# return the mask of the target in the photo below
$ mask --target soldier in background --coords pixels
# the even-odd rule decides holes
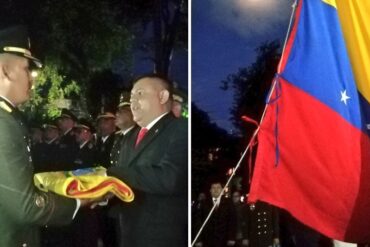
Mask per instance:
[[[249,217],[249,223],[248,238],[250,247],[274,247],[280,245],[279,232],[279,213],[277,208],[271,205],[264,202],[259,201],[254,204],[250,204]]]
[[[72,236],[73,242],[73,247],[98,247],[98,242],[101,237],[101,233],[97,213],[93,209],[89,208],[85,208],[80,210],[80,212],[77,216],[71,227]],[[77,124],[73,131],[74,131],[76,140],[79,146],[79,149],[76,155],[74,162],[74,169],[80,169],[87,168],[95,166],[96,160],[96,150],[92,139],[94,131],[94,127],[92,125],[88,120],[84,119],[80,119]]]
[[[243,246],[247,246],[249,245],[248,236],[248,228],[249,224],[248,219],[248,210],[249,210],[247,205],[241,201],[241,193],[238,191],[234,191],[232,195],[232,198],[236,213],[236,244],[235,246],[239,247]]]
[[[123,93],[120,99],[120,102],[117,108],[118,108],[116,114],[115,124],[120,130],[115,133],[114,143],[111,151],[110,158],[111,166],[115,166],[117,165],[121,147],[121,142],[122,142],[125,135],[126,135],[135,127],[136,123],[134,122],[132,112],[130,106],[130,97],[129,93]]]
[[[58,155],[59,141],[59,129],[54,121],[51,121],[43,125],[43,142],[35,146],[32,150],[32,155],[34,163],[35,169],[35,173],[40,172],[56,171],[58,169],[55,167],[56,161],[56,156]]]
[[[76,141],[78,143],[79,147],[74,161],[74,165],[73,170],[87,168],[91,167],[96,166],[96,149],[93,140],[94,127],[92,125],[88,120],[84,119],[80,119],[74,130]]]
[[[180,118],[182,115],[182,105],[184,101],[182,97],[181,96],[177,94],[173,94],[172,110],[172,114],[173,113],[175,117]]]
[[[57,159],[57,166],[58,170],[64,170],[64,171],[73,169],[73,162],[75,159],[76,154],[78,150],[78,145],[75,138],[73,131],[77,120],[76,116],[70,111],[67,109],[62,109],[61,115],[57,119],[57,123],[59,130],[60,128],[61,136],[59,142],[59,147]]]
[[[43,142],[43,132],[41,127],[37,125],[30,127],[30,141],[31,149],[39,144]]]
[[[124,142],[124,139],[136,125],[136,124],[133,120],[132,112],[130,106],[130,92],[123,92],[120,98],[120,100],[116,114],[115,124],[120,130],[115,133],[114,143],[112,149],[110,156],[111,166],[118,166],[119,157],[121,152],[122,142]],[[115,246],[123,246],[123,241],[128,231],[127,232],[124,216],[120,213],[119,208],[120,201],[115,198],[109,202],[108,217],[105,222],[107,229],[110,233],[115,232],[116,241]]]
[[[97,117],[98,133],[96,144],[97,152],[97,164],[106,167],[106,168],[110,166],[110,155],[114,142],[115,130],[116,132],[115,120],[116,118],[114,114],[110,112],[106,112],[101,114]]]
[[[97,151],[97,165],[106,167],[107,168],[111,166],[111,156],[110,156],[114,142],[115,138],[115,130],[116,132],[115,120],[116,118],[114,114],[110,112],[101,113],[97,118],[98,131],[96,147]],[[99,224],[101,228],[102,232],[102,239],[105,247],[111,247],[116,246],[116,241],[117,237],[115,233],[115,229],[113,220],[109,216],[109,207],[101,207],[96,209],[97,214],[99,219]]]

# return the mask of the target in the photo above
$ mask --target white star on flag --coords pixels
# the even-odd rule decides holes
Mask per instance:
[[[346,94],[346,90],[342,91],[344,92],[341,91],[341,100],[339,101],[343,101],[346,106],[347,104],[347,100],[351,98]]]

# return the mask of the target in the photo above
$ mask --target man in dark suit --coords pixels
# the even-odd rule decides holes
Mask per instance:
[[[118,166],[108,168],[108,175],[116,176],[126,182],[133,190],[135,194],[135,200],[131,203],[125,204],[121,203],[123,217],[126,221],[128,232],[125,237],[125,246],[142,247],[159,247],[188,246],[187,239],[187,214],[188,202],[187,198],[188,150],[188,141],[187,121],[183,119],[177,119],[170,113],[172,101],[172,85],[168,79],[155,75],[148,75],[135,80],[131,95],[131,107],[134,119],[139,126],[130,132],[124,142]]]
[[[194,246],[199,247],[219,247],[234,246],[236,242],[235,243],[236,231],[236,213],[235,209],[231,200],[221,195],[222,189],[223,188],[221,182],[217,181],[213,181],[211,185],[210,192],[211,196],[206,202],[203,207],[199,212],[196,219],[194,219],[196,226],[197,231],[198,231],[210,212],[213,206],[216,206],[212,214],[204,228],[202,233]]]
[[[52,193],[45,193],[38,190],[33,184],[33,167],[29,148],[26,143],[27,137],[26,129],[17,106],[28,100],[32,84],[30,65],[41,67],[40,61],[32,56],[29,47],[29,40],[25,27],[17,26],[0,31],[0,150],[0,241],[0,246],[8,247],[29,246],[39,246],[38,227],[47,224],[65,224],[71,222],[80,205],[86,205],[89,201],[64,198]]]

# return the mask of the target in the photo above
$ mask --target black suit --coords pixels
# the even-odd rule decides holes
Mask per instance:
[[[202,242],[204,247],[223,247],[227,246],[227,240],[235,240],[236,234],[236,212],[233,204],[231,200],[227,198],[222,197],[216,209],[214,210],[197,242]],[[198,231],[208,215],[213,206],[213,202],[210,198],[204,205],[200,210],[195,221],[196,227],[196,231]]]
[[[112,167],[108,169],[108,174],[119,178],[126,182],[133,190],[135,194],[135,200],[131,203],[122,203],[121,211],[123,215],[124,223],[129,231],[125,238],[126,246],[141,247],[151,246],[152,247],[160,247],[187,246],[187,209],[188,205],[187,194],[188,154],[188,142],[187,121],[183,119],[177,119],[171,114],[167,114],[162,118],[151,128],[137,147],[135,148],[136,138],[140,129],[138,127],[130,132],[123,143],[118,167]]]

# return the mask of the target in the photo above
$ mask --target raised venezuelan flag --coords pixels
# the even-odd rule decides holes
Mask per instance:
[[[370,236],[370,95],[370,1],[360,0],[299,0],[295,15],[295,19],[281,63],[272,97],[263,122],[258,136],[259,144],[249,201],[261,200],[285,209],[302,222],[329,237],[350,242],[370,242]]]

